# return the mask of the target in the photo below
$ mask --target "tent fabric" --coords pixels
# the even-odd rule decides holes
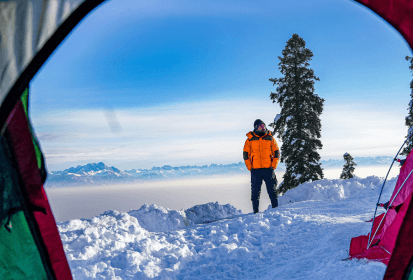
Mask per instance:
[[[367,241],[370,233],[367,235],[353,238],[350,244],[350,258],[365,258],[382,262],[388,264],[395,246],[397,237],[403,221],[406,215],[411,200],[413,195],[413,173],[411,172],[413,169],[413,153],[411,152],[407,157],[404,165],[402,166],[395,188],[391,197],[389,206],[401,206],[397,211],[392,207],[388,209],[386,213],[379,216],[374,219],[372,234],[373,234],[369,249],[367,246]],[[376,233],[376,228],[380,225],[380,226]]]
[[[4,227],[10,213],[13,209],[17,209],[22,207],[23,201],[18,191],[15,187],[18,181],[18,176],[13,167],[10,161],[10,152],[6,146],[6,140],[4,137],[0,139],[0,195],[0,228]]]
[[[5,122],[11,110],[29,84],[31,80],[40,68],[52,53],[80,21],[91,11],[105,0],[4,0],[0,2],[0,41],[2,45],[0,49],[0,128],[3,128]]]
[[[413,240],[412,236],[413,230],[413,204],[411,199],[407,204],[407,201],[403,204],[407,205],[406,214],[402,222],[395,244],[394,250],[385,273],[384,279],[388,280],[392,279],[396,280],[401,279],[413,279],[413,273],[411,273],[409,278],[405,277],[406,271],[409,267],[412,262],[413,256]]]
[[[413,231],[413,204],[411,200],[412,195],[407,193],[401,193],[399,197],[395,199],[394,205],[398,205],[405,197],[406,199],[399,211],[401,215],[397,215],[393,212],[389,213],[389,222],[391,218],[395,224],[390,228],[388,223],[380,235],[383,239],[383,245],[387,248],[394,247],[383,279],[406,279],[413,280],[413,273],[408,274],[408,269],[412,267],[413,255],[413,239],[411,239]],[[409,45],[411,50],[413,49],[413,0],[355,0],[373,11],[380,16],[390,24],[402,35]],[[403,192],[410,192],[411,187],[411,182],[406,182],[408,188],[404,189]],[[411,165],[404,170],[412,170]]]
[[[375,246],[371,248],[367,251],[367,247],[370,233],[366,234],[368,235],[364,235],[357,237],[351,239],[349,254],[351,258],[368,258],[380,261],[386,264],[388,263],[390,258],[390,254],[380,247]],[[378,233],[381,233],[384,224],[380,224],[381,219],[384,217],[384,213],[374,219],[373,230],[373,234],[379,226]]]
[[[0,83],[0,204],[0,279],[73,279],[66,258],[54,218],[43,187],[46,177],[46,173],[43,155],[30,123],[28,111],[28,88],[31,80],[46,60],[77,24],[92,10],[104,0],[6,0],[0,2]]]
[[[412,195],[409,195],[403,203],[401,208],[392,221],[389,221],[390,219],[386,217],[385,223],[387,224],[391,223],[385,230],[383,226],[383,233],[375,238],[380,240],[380,244],[386,251],[392,252],[395,246],[396,240],[402,223],[405,217],[407,210],[409,204],[412,198]],[[391,209],[387,212],[395,212],[395,209]],[[408,188],[412,188],[413,185],[409,185]]]
[[[42,175],[44,168],[43,156],[41,154],[40,146],[35,147],[37,143],[27,114],[28,111],[24,104],[28,95],[28,91],[15,106],[7,121],[7,128],[0,139],[0,196],[3,203],[0,209],[0,263],[7,263],[7,265],[1,265],[0,274],[0,279],[72,279],[71,273],[66,258],[60,236],[43,187],[44,179]],[[31,265],[26,264],[31,261]]]
[[[40,255],[32,235],[31,234],[28,223],[22,210],[11,217],[10,221],[12,228],[9,232],[3,228],[0,229],[0,240],[2,240],[2,246],[0,246],[0,274],[3,279],[47,279],[46,272],[43,266]]]
[[[379,240],[380,240],[380,244],[386,251],[392,252],[394,247],[398,232],[407,210],[407,204],[411,199],[412,194],[413,190],[413,174],[411,174],[413,169],[413,153],[410,153],[407,158],[400,170],[400,174],[393,193],[390,199],[391,205],[392,206],[396,207],[401,205],[401,208],[397,211],[393,207],[387,211],[387,214],[384,221],[383,226],[381,233],[376,235],[372,243],[373,244]]]
[[[354,0],[360,3],[367,7],[373,11],[394,27],[404,38],[407,42],[411,49],[413,49],[413,0]]]
[[[28,207],[32,212],[31,219],[35,229],[35,234],[39,240],[41,250],[44,249],[45,266],[51,265],[51,270],[57,279],[72,279],[70,269],[65,254],[58,230],[43,188],[43,181],[38,166],[34,144],[28,118],[22,102],[20,100],[16,105],[8,119],[7,131],[17,164],[23,186],[23,193],[27,196]]]
[[[19,101],[13,110],[7,121],[8,125],[7,130],[9,133],[16,159],[19,165],[21,175],[31,204],[39,208],[46,209],[47,200],[42,188],[43,181],[39,175],[35,149],[33,147],[31,134],[28,128],[26,116],[22,103]]]
[[[14,152],[10,144],[9,133],[5,133],[1,139],[0,144],[0,177],[5,180],[0,181],[0,195],[6,202],[2,207],[2,215],[0,221],[0,279],[54,279],[48,268],[44,264],[44,258],[39,249],[40,244],[33,233],[33,228],[26,202],[23,196],[21,181],[14,156]],[[7,203],[11,198],[14,203]]]
[[[388,264],[391,254],[381,246],[372,246],[367,250],[370,233],[369,234],[356,237],[351,239],[349,253],[350,259],[358,258],[359,259],[365,258],[381,262],[385,264]],[[383,225],[381,221],[384,217],[384,213],[374,219],[373,229],[373,233],[375,232],[378,226],[380,226],[377,232],[381,233],[383,229]],[[379,240],[374,240],[371,244],[375,244]]]
[[[6,95],[37,52],[41,49],[56,30],[67,18],[84,0],[45,1],[41,0],[12,0],[0,2],[0,41],[4,47],[1,48],[0,52],[0,103],[4,99]]]
[[[21,98],[22,105],[23,105],[28,122],[29,127],[32,139],[36,154],[36,157],[38,165],[39,170],[41,174],[43,184],[45,182],[47,174],[45,166],[45,163],[43,155],[41,151],[39,142],[33,131],[33,129],[30,121],[28,115],[29,117],[29,89],[26,89],[23,94]]]
[[[389,201],[393,201],[392,206],[398,206],[404,202],[409,195],[413,192],[413,188],[401,188],[399,193],[398,193],[396,198],[396,193],[393,193]],[[406,160],[400,170],[400,176],[404,178],[407,178],[406,182],[403,183],[406,185],[412,185],[413,183],[413,176],[408,177],[409,173],[412,172],[413,168],[413,162],[412,160],[408,161],[406,157]]]

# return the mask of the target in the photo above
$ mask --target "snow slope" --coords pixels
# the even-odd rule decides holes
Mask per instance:
[[[323,180],[303,184],[280,197],[280,207],[255,214],[242,214],[230,205],[207,204],[180,211],[165,209],[152,205],[144,205],[141,209],[128,212],[108,211],[91,219],[71,220],[63,223],[59,222],[58,226],[74,279],[381,279],[385,270],[385,264],[361,260],[341,261],[348,256],[350,238],[369,232],[371,224],[364,221],[371,219],[383,179],[374,176],[363,178],[355,178],[347,180]],[[396,181],[391,179],[386,185],[382,202],[389,198]]]

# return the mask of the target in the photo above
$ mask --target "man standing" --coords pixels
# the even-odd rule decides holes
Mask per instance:
[[[279,163],[280,153],[279,148],[271,132],[266,129],[265,123],[262,120],[258,119],[254,123],[254,130],[246,134],[248,138],[245,143],[243,151],[243,157],[247,168],[251,173],[251,199],[254,213],[259,213],[259,201],[261,190],[262,181],[264,180],[266,185],[267,191],[271,201],[272,208],[278,207],[277,184],[277,180],[274,171]]]

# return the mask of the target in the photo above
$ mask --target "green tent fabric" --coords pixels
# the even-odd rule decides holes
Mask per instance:
[[[0,197],[0,226],[5,226],[9,213],[13,209],[17,209],[22,207],[23,200],[20,195],[19,190],[14,186],[18,184],[18,176],[15,171],[10,161],[12,155],[5,138],[3,137],[0,142],[1,143],[0,156],[0,191],[2,195]]]
[[[31,129],[30,123],[23,102],[28,96],[28,91],[15,106],[7,121],[7,125],[0,140],[0,195],[1,199],[0,218],[0,260],[1,264],[0,279],[72,279],[71,275],[60,238],[43,186],[45,177],[41,175],[45,170],[40,149]]]
[[[38,167],[41,173],[44,182],[46,178],[46,172],[44,158],[42,153],[40,147],[39,143],[33,131],[31,123],[29,117],[29,89],[26,89],[23,94],[21,98],[21,100],[28,122],[29,127],[31,134],[33,143],[36,153],[36,157],[38,165]]]
[[[23,211],[20,211],[13,215],[8,223],[9,231],[2,227],[0,230],[0,238],[2,245],[0,248],[0,275],[2,275],[2,279],[47,279],[46,273],[38,250],[25,217]]]
[[[1,242],[0,251],[0,274],[3,279],[47,279],[45,269],[37,247],[26,218],[28,212],[25,208],[24,198],[19,185],[19,176],[13,162],[14,154],[8,142],[8,137],[4,135],[0,141],[0,204],[0,238]]]
[[[0,261],[0,279],[73,279],[66,258],[54,218],[43,187],[46,177],[44,158],[29,119],[29,85],[31,80],[46,60],[77,24],[92,10],[104,0],[59,0],[55,1],[33,0],[2,0],[0,4],[0,72]]]

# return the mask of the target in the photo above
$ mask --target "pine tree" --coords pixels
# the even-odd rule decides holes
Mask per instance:
[[[353,174],[355,170],[355,167],[353,167],[358,165],[353,161],[354,159],[350,154],[346,153],[343,156],[346,163],[344,164],[342,174],[341,172],[340,179],[349,179],[354,177]]]
[[[405,119],[405,125],[409,128],[408,133],[406,137],[407,138],[410,134],[412,132],[410,128],[413,127],[413,79],[410,83],[411,92],[410,97],[411,95],[411,99],[409,103],[408,111],[408,115]],[[407,142],[405,147],[401,153],[399,154],[407,156],[413,148],[413,137],[411,137]],[[409,61],[410,59],[410,64],[409,68],[412,72],[413,75],[413,57],[406,56],[406,60]]]
[[[279,66],[280,72],[284,76],[280,78],[268,79],[275,85],[279,85],[276,89],[276,93],[271,93],[270,98],[281,106],[281,113],[274,121],[271,125],[283,143],[281,149],[281,162],[285,162],[286,166],[286,171],[283,177],[284,181],[279,188],[279,193],[284,193],[288,190],[294,188],[300,184],[312,180],[312,181],[323,179],[324,175],[321,167],[320,158],[317,149],[322,149],[321,136],[321,125],[320,116],[323,110],[323,106],[324,100],[314,93],[314,82],[320,80],[314,74],[313,70],[309,68],[309,62],[313,56],[312,51],[305,47],[305,42],[298,34],[293,34],[292,38],[287,41],[287,45],[282,52],[283,57],[278,57],[280,61]]]

